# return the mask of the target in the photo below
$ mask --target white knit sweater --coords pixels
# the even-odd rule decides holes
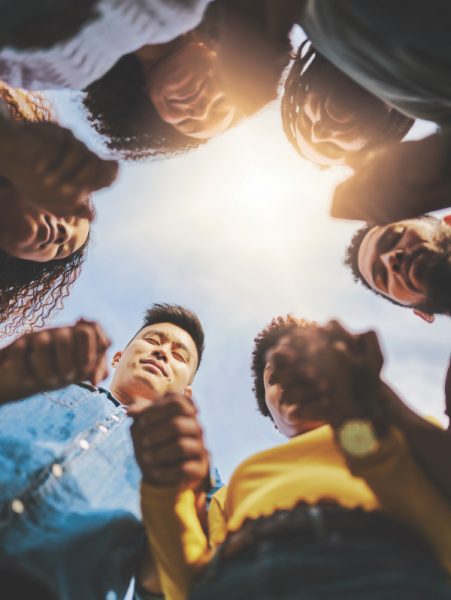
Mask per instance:
[[[165,43],[190,30],[197,26],[201,20],[206,7],[211,0],[100,0],[98,4],[99,16],[85,25],[74,38],[45,50],[19,50],[9,47],[0,50],[0,79],[12,86],[33,90],[43,90],[65,88],[82,89],[105,74],[117,61],[123,55],[134,51],[147,44]]]

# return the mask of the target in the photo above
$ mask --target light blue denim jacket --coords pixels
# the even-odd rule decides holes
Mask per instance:
[[[0,564],[8,561],[44,581],[61,600],[123,599],[145,544],[144,530],[140,522],[139,493],[140,472],[135,461],[129,430],[130,422],[123,409],[108,392],[83,385],[71,385],[64,389],[38,395],[0,407]]]

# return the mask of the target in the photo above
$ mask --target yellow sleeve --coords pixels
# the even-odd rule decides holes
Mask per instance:
[[[141,501],[142,515],[152,554],[156,563],[162,587],[166,600],[184,600],[188,595],[193,579],[201,568],[210,558],[209,544],[197,515],[194,492],[190,490],[180,491],[173,488],[152,487],[141,483]]]
[[[211,499],[211,501],[208,513],[208,522],[210,546],[214,548],[223,542],[226,536],[227,527],[226,526],[226,518],[224,506],[227,490],[227,486],[224,486],[215,493]]]
[[[347,457],[347,461],[353,475],[363,478],[378,498],[383,512],[407,524],[429,543],[447,570],[451,573],[451,505],[438,488],[428,479],[427,475],[414,459],[403,434],[399,429],[392,427],[382,442],[379,450],[375,454],[360,459]]]

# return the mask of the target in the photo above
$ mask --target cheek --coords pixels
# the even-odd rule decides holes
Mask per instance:
[[[282,394],[282,389],[280,385],[272,385],[266,387],[265,392],[265,401],[268,409],[275,421],[277,416],[281,398]]]

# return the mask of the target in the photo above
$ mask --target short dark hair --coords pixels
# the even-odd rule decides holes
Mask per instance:
[[[305,40],[300,46],[294,57],[293,63],[285,80],[284,93],[281,103],[281,113],[284,131],[288,139],[298,153],[302,156],[302,152],[297,143],[296,134],[296,125],[298,112],[302,109],[308,91],[314,88],[319,91],[332,91],[329,83],[331,72],[339,70],[315,49],[309,40]],[[414,119],[410,118],[393,108],[389,114],[384,128],[378,137],[367,144],[364,151],[381,143],[387,143],[401,140],[407,133],[414,123]],[[351,81],[357,88],[361,87],[355,81]],[[342,73],[343,78],[347,75]]]
[[[369,290],[396,305],[405,307],[406,306],[389,297],[379,292],[372,287],[368,283],[361,273],[358,266],[358,256],[360,247],[364,239],[371,229],[377,226],[376,224],[367,223],[354,233],[348,246],[346,249],[343,261],[344,265],[350,269],[355,282],[363,284]],[[440,222],[437,218],[432,215],[426,214],[415,218],[421,220],[428,220],[432,222]]]
[[[266,362],[266,355],[269,350],[278,344],[280,339],[294,330],[300,327],[304,327],[314,324],[311,322],[297,318],[290,314],[284,316],[280,316],[273,319],[268,326],[263,329],[254,339],[254,349],[252,355],[251,371],[253,379],[253,390],[255,394],[259,411],[264,416],[271,417],[265,399],[265,392],[263,378],[263,374]]]
[[[192,311],[186,308],[176,304],[162,303],[154,303],[151,308],[146,310],[142,326],[138,332],[145,328],[158,323],[170,323],[179,327],[188,333],[193,340],[197,350],[198,358],[197,368],[199,367],[202,357],[204,349],[204,331],[200,321],[196,314]]]

